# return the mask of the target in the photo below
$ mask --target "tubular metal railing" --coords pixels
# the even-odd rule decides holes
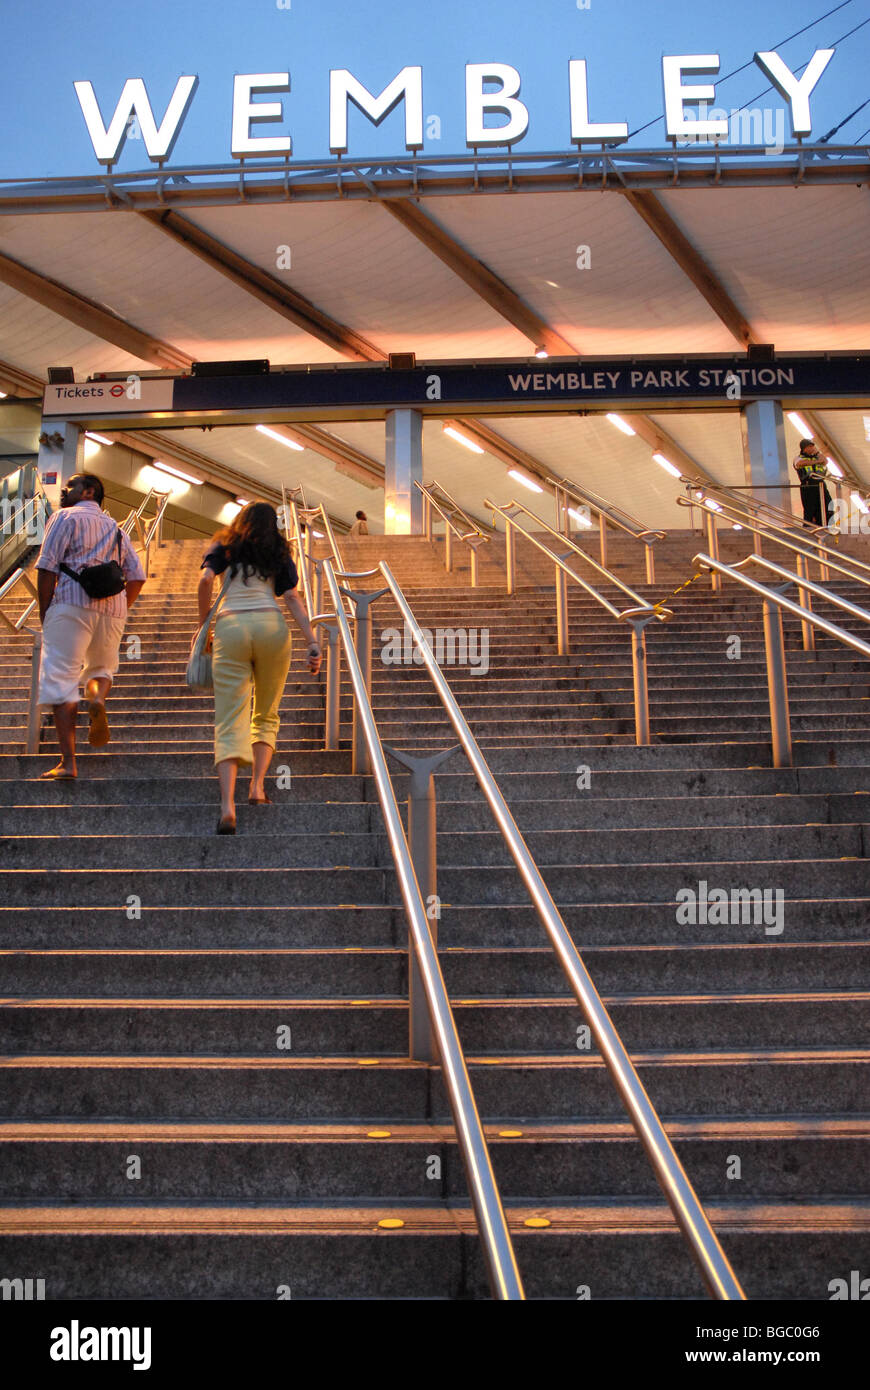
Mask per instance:
[[[414,486],[422,493],[424,514],[424,530],[427,540],[433,541],[433,508],[445,523],[445,540],[444,561],[446,572],[452,572],[454,559],[453,550],[454,538],[460,542],[468,545],[470,556],[470,585],[477,588],[479,577],[478,549],[491,539],[443,487],[434,480],[426,485],[414,480]]]
[[[594,984],[472,732],[401,589],[386,562],[380,562],[380,570],[419,651],[444,708],[492,812],[497,825],[585,1017],[602,1058],[651,1163],[656,1176],[711,1295],[722,1300],[741,1299],[745,1296]]]
[[[577,500],[598,514],[600,559],[602,566],[607,567],[607,522],[642,543],[644,547],[646,583],[655,584],[655,563],[653,549],[656,540],[664,540],[667,533],[646,528],[643,523],[622,508],[608,501],[590,489],[584,488],[568,479],[555,479],[547,477],[546,481],[554,488],[560,528],[566,536],[570,536],[570,525],[568,499]]]
[[[712,556],[703,553],[695,556],[693,563],[701,568],[717,571],[720,576],[730,577],[763,598],[763,619],[774,767],[789,767],[793,765],[786,664],[781,610],[786,611],[817,628],[866,657],[870,657],[870,645],[837,625],[740,572],[745,565],[759,563],[805,590],[808,586],[807,576],[789,572],[756,554],[751,554],[734,567],[724,564]],[[870,623],[870,614],[850,604],[841,603],[852,615]],[[810,590],[830,600],[834,596],[815,585],[810,585]]]
[[[506,531],[506,565],[508,594],[514,594],[516,585],[515,531],[519,532],[554,564],[556,576],[557,651],[561,655],[570,654],[567,591],[568,578],[576,583],[594,598],[613,618],[627,623],[633,632],[631,641],[636,743],[643,747],[651,743],[646,644],[646,626],[653,620],[668,621],[674,614],[662,605],[653,606],[617,577],[587,554],[568,537],[561,535],[521,503],[513,501],[500,507],[486,499],[484,504],[504,520]],[[569,554],[576,555],[629,597],[636,606],[621,611],[593,586],[564,562]],[[548,535],[569,549],[563,555],[558,554],[519,520],[518,513],[523,513]]]
[[[0,481],[0,577],[17,566],[24,553],[32,546],[42,541],[46,522],[52,510],[35,464],[28,463],[11,472]]]
[[[525,1297],[507,1223],[442,972],[429,927],[425,907],[404,831],[367,689],[366,678],[351,635],[337,579],[353,577],[345,574],[337,576],[329,559],[323,560],[323,571],[350,674],[356,709],[361,723],[409,927],[410,943],[421,981],[432,1032],[440,1062],[485,1257],[493,1296],[499,1300],[521,1300]]]
[[[763,498],[756,497],[750,488],[719,484],[711,481],[702,483],[682,476],[681,481],[685,484],[687,497],[693,506],[701,504],[706,495],[711,494],[737,504],[757,515],[759,519],[804,536],[826,536],[830,534],[827,527],[808,522],[791,511]],[[759,491],[791,491],[793,484],[772,484],[768,489],[757,484]]]
[[[163,542],[163,521],[172,497],[171,492],[162,493],[151,487],[139,506],[132,509],[120,524],[120,529],[132,539],[135,531],[134,547],[139,550],[143,558],[143,567],[147,578],[150,572],[150,554],[152,543],[156,542],[159,547]],[[156,510],[154,518],[148,518],[145,513],[153,501]]]
[[[38,703],[38,685],[42,639],[40,624],[29,625],[28,620],[38,605],[37,589],[27,572],[19,568],[0,587],[0,602],[8,597],[19,584],[30,594],[30,601],[15,622],[0,607],[0,621],[14,634],[26,633],[32,636],[31,669],[27,713],[26,754],[38,754],[42,721]]]
[[[765,539],[791,551],[799,557],[799,569],[806,569],[808,560],[818,564],[822,581],[827,583],[832,569],[851,581],[870,586],[870,565],[837,551],[835,560],[827,543],[806,534],[794,533],[771,524],[755,524],[754,515],[732,502],[711,502],[708,498],[700,507],[704,517],[709,552],[713,558],[719,559],[717,528],[717,516],[730,522],[737,517],[740,527],[752,534],[756,553],[761,553],[761,543]],[[678,496],[677,505],[685,507],[694,505],[690,500]],[[715,575],[714,590],[720,586],[721,580]]]

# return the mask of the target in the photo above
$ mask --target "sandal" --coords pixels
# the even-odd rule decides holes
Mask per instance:
[[[88,739],[89,744],[94,747],[102,747],[110,743],[110,733],[106,713],[105,704],[101,701],[95,700],[88,703],[88,712],[90,720],[90,725]]]
[[[61,764],[40,774],[38,780],[77,780],[77,774],[68,772]]]
[[[236,835],[236,821],[235,817],[223,817],[218,821],[216,833],[220,835]]]
[[[248,805],[257,805],[272,804],[272,799],[265,795],[261,798],[254,798],[249,796],[248,801]]]

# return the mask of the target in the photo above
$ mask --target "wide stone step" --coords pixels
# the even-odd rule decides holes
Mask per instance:
[[[337,1203],[461,1201],[467,1198],[467,1183],[453,1127],[399,1122],[384,1131],[351,1125],[91,1124],[71,1121],[64,1124],[0,1124],[0,1164],[5,1204],[126,1204],[133,1185],[139,1202],[328,1202]],[[780,1121],[679,1120],[668,1125],[669,1135],[702,1200],[723,1202],[734,1196],[734,1150],[740,1158],[739,1192],[742,1200],[805,1200],[825,1193],[828,1199],[870,1197],[870,1117],[840,1120],[796,1116]],[[489,1127],[488,1144],[501,1196],[514,1202],[622,1198],[655,1200],[661,1195],[649,1161],[627,1121],[578,1123],[528,1122],[512,1132]],[[140,1177],[129,1179],[131,1153],[140,1159]],[[0,1222],[12,1217],[0,1209]]]
[[[6,907],[112,906],[120,912],[134,897],[146,906],[279,906],[399,903],[400,893],[393,868],[350,864],[335,854],[332,867],[245,867],[66,869],[36,874],[29,868],[7,869],[4,880]],[[666,864],[637,862],[636,872],[628,875],[624,864],[547,865],[544,878],[556,902],[621,903],[636,901],[641,884],[644,901],[669,903],[676,919],[677,891],[689,889],[700,898],[702,880],[710,890],[767,889],[771,895],[781,891],[785,900],[814,894],[858,898],[867,896],[867,865],[863,860],[847,858],[796,861],[758,860],[748,870],[745,862],[718,861]],[[474,872],[442,864],[438,884],[443,908],[454,903],[507,905],[522,902],[525,896],[516,870],[490,865],[472,865]],[[243,837],[215,837],[203,842],[208,864],[244,863],[247,853]],[[776,898],[772,896],[753,910],[758,929],[770,935],[781,928],[762,924],[769,910],[775,912]],[[218,857],[225,846],[230,846],[222,860]]]
[[[6,948],[0,956],[3,982],[8,996],[202,998],[343,998],[408,997],[408,951],[392,944],[389,915],[384,913],[382,945],[362,948],[331,947],[213,948]],[[592,946],[581,943],[583,959],[600,993],[703,993],[715,980],[716,990],[749,993],[813,989],[821,991],[870,989],[870,942],[825,940],[807,944],[775,942],[711,945]],[[569,996],[569,985],[552,948],[543,944],[524,947],[442,947],[440,963],[448,990],[454,999],[484,996]]]
[[[106,1000],[41,999],[0,1002],[2,1055],[63,1054],[73,1037],[78,1055],[104,1055],[121,1049],[129,1056],[271,1056],[292,1050],[295,1057],[402,1056],[408,1048],[408,1008],[403,1000],[168,1000],[123,998]],[[626,1048],[647,1050],[704,1048],[714,1042],[719,1048],[792,1046],[826,1048],[847,1047],[866,1039],[870,1020],[870,994],[819,991],[799,994],[603,997]],[[574,999],[452,1000],[462,1047],[479,1055],[510,1056],[544,1052],[573,1057],[583,1041],[584,1016]]]
[[[350,953],[389,946],[407,946],[407,924],[402,907],[373,903],[336,907],[332,903],[276,906],[261,902],[233,905],[224,903],[152,906],[128,904],[126,897],[109,905],[71,906],[67,900],[48,908],[41,906],[0,906],[0,940],[5,948],[81,948],[83,944],[99,948],[188,949],[212,948],[217,940],[227,949],[339,949]],[[677,924],[674,899],[653,903],[643,901],[560,903],[561,914],[579,949],[622,945],[690,947],[781,944],[784,935],[769,936],[754,919],[736,920],[724,926],[713,922],[683,927]],[[540,946],[548,940],[532,906],[520,903],[463,905],[443,903],[438,942],[444,952],[494,948],[526,948]],[[786,898],[783,911],[786,943],[865,942],[870,899],[865,893],[848,898]]]
[[[51,867],[57,870],[85,870],[109,863],[113,869],[162,867],[173,869],[239,867],[290,868],[357,865],[375,867],[393,865],[389,842],[385,833],[330,830],[284,831],[264,816],[268,808],[257,807],[258,816],[247,815],[235,837],[218,837],[204,824],[207,811],[199,812],[199,827],[192,816],[186,834],[82,835],[21,835],[0,839],[0,857],[8,872]],[[865,828],[861,823],[812,825],[773,825],[626,829],[530,830],[526,841],[537,864],[581,867],[614,864],[704,865],[713,859],[744,864],[756,861],[787,860],[782,869],[797,868],[797,861],[851,859],[866,857]],[[439,862],[444,865],[507,866],[513,862],[500,831],[442,831],[438,837]]]
[[[283,1057],[51,1056],[0,1058],[4,1119],[284,1120],[295,1121],[364,1119],[368,1121],[448,1119],[450,1109],[438,1078],[424,1064],[393,1057],[294,1058],[287,1053]],[[643,1084],[662,1119],[692,1116],[781,1116],[802,1113],[840,1117],[865,1113],[870,1075],[870,1051],[859,1049],[741,1049],[736,1052],[636,1052],[632,1059]],[[596,1056],[467,1057],[478,1109],[486,1120],[623,1118],[623,1108],[603,1063]]]
[[[798,825],[854,822],[863,805],[850,794],[806,796],[793,795],[709,797],[604,797],[587,794],[570,799],[514,800],[512,811],[521,831],[590,830],[687,826],[702,827]],[[0,802],[0,835],[47,836],[187,835],[202,818],[203,795],[197,800],[179,804],[35,805],[25,803],[7,807]],[[354,833],[377,832],[383,827],[379,805],[357,801],[300,801],[305,811],[300,811],[296,781],[291,781],[291,794],[265,811],[246,807],[244,794],[236,811],[241,833],[298,834],[340,830]],[[493,824],[492,812],[484,800],[457,802],[442,798],[437,805],[438,831],[487,831]],[[207,805],[215,804],[214,788],[208,787]]]

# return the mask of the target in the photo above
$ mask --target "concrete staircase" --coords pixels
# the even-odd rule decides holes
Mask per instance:
[[[349,773],[349,754],[322,752],[323,686],[305,673],[297,640],[274,771],[293,770],[270,808],[239,807],[239,836],[216,838],[210,702],[183,688],[201,545],[169,544],[127,627],[142,645],[124,654],[111,705],[112,744],[82,755],[77,784],[33,781],[49,760],[22,754],[27,639],[5,637],[0,766],[2,1034],[0,1065],[0,1276],[45,1277],[47,1298],[485,1298],[487,1284],[438,1072],[407,1060],[407,931],[373,786]],[[831,1279],[870,1272],[870,945],[867,941],[870,744],[868,665],[832,644],[806,655],[786,621],[796,768],[771,769],[759,604],[730,592],[716,600],[702,581],[674,599],[675,621],[649,634],[653,748],[634,747],[628,634],[581,595],[571,595],[573,655],[556,657],[553,596],[536,577],[512,600],[499,590],[498,553],[480,593],[445,574],[435,547],[415,538],[368,538],[342,544],[349,569],[365,569],[384,553],[424,627],[487,630],[489,674],[444,668],[750,1298],[828,1298]],[[582,1022],[467,765],[459,754],[439,776],[439,949],[530,1297],[699,1298],[704,1291],[598,1057],[583,1046]],[[376,606],[374,701],[384,742],[427,750],[455,742],[423,670],[380,661],[398,614],[387,598]],[[783,889],[782,921],[681,924],[675,895],[704,881],[712,888]],[[661,545],[656,601],[689,574],[698,539],[679,535]],[[345,687],[342,736],[349,741],[350,697]]]

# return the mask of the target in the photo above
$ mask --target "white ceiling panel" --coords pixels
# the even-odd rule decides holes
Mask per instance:
[[[341,361],[345,358],[245,292],[135,213],[48,214],[37,217],[0,218],[0,251],[101,305],[136,327],[179,348],[195,360],[266,358],[276,363]]]
[[[761,340],[774,344],[779,352],[825,350],[867,350],[870,345],[870,216],[866,189],[846,185],[791,189],[759,188],[671,190],[658,197],[707,262]]]
[[[673,262],[661,244],[621,196],[581,193],[437,198],[424,203],[424,211],[500,277],[583,355],[731,351],[733,338],[703,298]],[[589,247],[589,269],[578,269],[578,247]]]
[[[31,374],[45,379],[48,366],[73,366],[79,379],[97,371],[124,370],[137,371],[151,369],[151,365],[99,339],[39,304],[0,283],[0,358]]]
[[[385,351],[415,351],[420,358],[530,356],[529,341],[479,298],[412,235],[376,203],[262,205],[252,218],[250,209],[235,207],[200,208],[187,215],[213,236],[314,302],[319,308]],[[278,247],[290,246],[291,268],[285,272],[277,268]]]

